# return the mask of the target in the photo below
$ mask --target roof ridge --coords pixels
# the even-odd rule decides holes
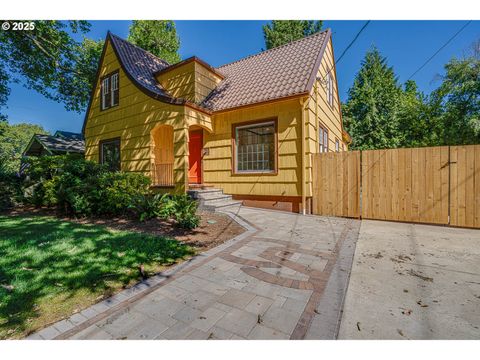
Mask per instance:
[[[139,46],[134,44],[127,40],[122,38],[119,36],[115,34],[110,31],[108,31],[107,36],[109,35],[112,37],[114,37],[128,44],[133,47],[138,49],[144,52],[166,64],[167,66],[171,66],[172,64],[169,63],[165,60],[155,55]]]
[[[327,32],[330,31],[330,27],[326,29],[315,33],[296,40],[294,40],[285,44],[269,49],[256,53],[234,61],[229,63],[227,63],[216,68],[217,69],[219,69],[248,59],[274,51],[284,47],[290,46],[293,44],[300,42]]]

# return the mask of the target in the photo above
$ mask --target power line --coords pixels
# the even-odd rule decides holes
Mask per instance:
[[[359,37],[360,35],[370,23],[370,20],[369,20],[365,22],[365,23],[352,40],[343,51],[341,55],[339,56],[338,60],[334,61],[334,65],[332,65],[332,66],[322,79],[322,82],[324,82],[326,77],[328,76],[328,75],[333,69],[340,61],[346,53],[356,41]]]
[[[341,60],[345,54],[355,42],[358,38],[360,35],[369,24],[370,22],[370,20],[368,20],[362,27],[358,32],[351,42],[349,44],[344,50],[338,59],[335,63],[336,64],[338,64]]]
[[[406,80],[410,80],[413,77],[429,63],[440,51],[444,48],[472,22],[471,20],[465,24],[450,38],[430,57]]]

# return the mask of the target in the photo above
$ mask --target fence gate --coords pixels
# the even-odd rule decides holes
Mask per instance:
[[[450,224],[454,226],[471,227],[480,228],[480,145],[470,145],[466,146],[454,146],[450,147]]]
[[[313,214],[387,220],[451,225],[456,226],[480,228],[480,145],[452,146],[358,151],[337,153],[317,154],[313,156]]]
[[[360,217],[359,199],[360,183],[360,151],[352,151],[350,152],[328,153],[314,154],[313,159],[313,213],[320,215],[351,217]]]
[[[448,147],[426,147],[428,148],[400,149],[362,151],[362,205],[361,214],[363,218],[427,223],[448,224],[449,166]]]

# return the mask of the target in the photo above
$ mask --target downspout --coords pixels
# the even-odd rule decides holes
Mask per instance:
[[[304,109],[305,99],[301,97],[300,101],[301,109],[301,155],[302,153],[301,160],[301,169],[302,167],[301,176],[301,193],[302,215],[306,215],[306,177],[305,146],[305,120]]]

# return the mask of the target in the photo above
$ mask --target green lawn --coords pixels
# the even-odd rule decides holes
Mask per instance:
[[[138,264],[144,264],[146,270],[151,273],[162,270],[163,267],[194,254],[193,249],[173,239],[123,231],[114,231],[101,226],[79,224],[45,216],[0,216],[0,339],[21,337],[39,328],[69,315],[98,301],[102,298],[139,279]]]

